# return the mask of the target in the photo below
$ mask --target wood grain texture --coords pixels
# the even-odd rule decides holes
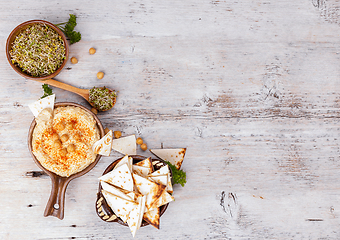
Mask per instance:
[[[182,167],[187,173],[187,183],[184,188],[176,185],[174,189],[175,200],[161,218],[160,231],[149,225],[138,230],[135,239],[340,239],[340,189],[339,184],[340,156],[339,133],[340,101],[340,63],[339,40],[340,35],[339,0],[271,1],[161,1],[56,1],[52,2],[27,0],[23,1],[0,1],[0,67],[1,71],[0,106],[0,207],[0,239],[132,239],[130,231],[126,227],[101,221],[96,215],[95,206],[98,178],[109,164],[122,155],[112,152],[111,157],[104,157],[92,171],[69,184],[66,192],[64,220],[43,216],[51,186],[50,180],[33,162],[27,149],[27,133],[33,117],[26,105],[42,96],[41,83],[26,80],[17,75],[10,67],[5,57],[5,41],[11,30],[20,23],[32,19],[41,19],[56,23],[66,21],[70,12],[78,16],[76,29],[82,33],[82,40],[70,47],[70,57],[75,56],[80,61],[74,66],[70,62],[56,79],[78,87],[106,86],[119,91],[115,108],[98,115],[104,126],[114,130],[121,130],[124,135],[135,134],[142,137],[150,148],[168,148],[187,147],[187,153]],[[53,87],[58,101],[71,101],[90,107],[81,97]],[[106,74],[100,81],[96,77],[98,70]],[[90,47],[96,48],[96,55],[87,54]],[[139,150],[138,154],[152,156],[149,152]]]

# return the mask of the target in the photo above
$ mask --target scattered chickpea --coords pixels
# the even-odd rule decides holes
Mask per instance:
[[[54,141],[54,147],[57,148],[61,148],[62,146],[62,144],[60,140],[58,139]]]
[[[67,150],[64,148],[60,150],[60,155],[64,157],[67,155]]]
[[[91,111],[95,114],[97,115],[98,114],[98,110],[96,108],[92,108]]]
[[[71,60],[70,60],[72,64],[77,64],[78,62],[77,58],[73,57],[72,56]]]
[[[144,151],[148,150],[147,149],[147,145],[144,143],[142,144],[141,145],[141,149]]]
[[[68,130],[72,130],[74,128],[73,123],[69,122],[67,122],[65,126]]]
[[[56,127],[57,129],[61,131],[65,129],[65,127],[63,123],[61,122],[57,124]]]
[[[68,144],[67,151],[68,152],[74,152],[75,150],[75,145],[74,144],[70,144],[69,146]]]
[[[111,130],[106,127],[104,130],[105,135]]]
[[[100,79],[102,79],[104,77],[104,73],[102,72],[98,72],[97,74],[97,78]]]
[[[143,143],[143,142],[142,138],[138,137],[136,140],[136,142],[138,145],[142,145]]]
[[[54,141],[59,139],[59,138],[58,134],[54,132],[52,135],[52,140]]]
[[[96,49],[92,48],[89,49],[89,54],[93,55],[94,54],[96,53]]]
[[[66,134],[63,134],[60,138],[61,142],[63,142],[63,143],[67,141],[69,138],[70,137]]]
[[[121,131],[114,131],[114,136],[116,139],[120,138],[122,134]]]

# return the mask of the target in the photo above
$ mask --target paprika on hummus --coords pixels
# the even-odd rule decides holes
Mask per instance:
[[[55,108],[53,113],[51,109],[44,109],[36,119],[36,125],[33,132],[32,145],[32,152],[44,168],[62,177],[67,177],[81,171],[96,160],[96,155],[92,150],[92,145],[100,139],[100,133],[95,120],[92,115],[79,107],[69,106]]]

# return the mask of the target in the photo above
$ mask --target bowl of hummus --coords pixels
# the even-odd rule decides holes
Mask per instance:
[[[38,166],[51,177],[52,183],[52,190],[50,198],[46,208],[44,216],[51,215],[63,219],[64,198],[65,192],[69,181],[86,173],[92,169],[97,163],[101,157],[93,152],[92,145],[102,137],[104,136],[104,130],[97,116],[88,109],[76,103],[62,102],[64,103],[56,103],[53,112],[49,109],[45,109],[33,120],[29,131],[28,144],[33,159]]]

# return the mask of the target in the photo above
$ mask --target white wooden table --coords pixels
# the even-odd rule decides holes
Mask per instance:
[[[144,139],[150,148],[168,148],[187,147],[187,152],[182,168],[187,172],[187,184],[183,188],[177,184],[174,189],[175,200],[161,218],[160,231],[149,225],[138,230],[135,239],[340,239],[340,143],[339,115],[340,111],[340,2],[335,0],[294,0],[272,1],[268,0],[204,1],[79,1],[0,1],[0,67],[1,71],[0,138],[0,239],[132,239],[129,229],[116,223],[105,223],[96,216],[95,207],[98,178],[110,163],[122,155],[113,152],[110,157],[103,157],[94,169],[86,175],[72,181],[67,188],[65,203],[65,218],[42,217],[52,187],[50,181],[34,163],[27,148],[27,133],[33,117],[27,105],[42,96],[41,84],[20,77],[11,69],[5,56],[5,42],[12,29],[22,22],[33,19],[41,19],[56,23],[67,21],[70,12],[78,16],[76,30],[82,33],[82,41],[70,46],[70,57],[75,56],[80,62],[74,66],[70,62],[56,79],[79,87],[106,86],[119,91],[115,108],[98,115],[104,126],[114,130],[121,130],[124,135],[136,134]],[[70,101],[90,106],[77,95],[54,88],[58,102]],[[98,71],[106,72],[102,80],[95,79]],[[95,55],[87,54],[90,47],[98,49]],[[151,156],[149,152],[139,150],[138,155]]]

